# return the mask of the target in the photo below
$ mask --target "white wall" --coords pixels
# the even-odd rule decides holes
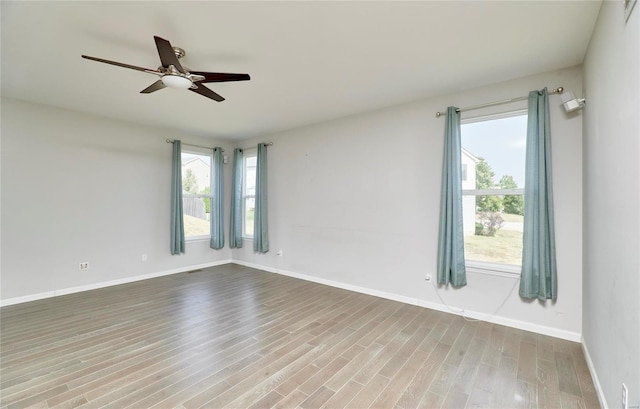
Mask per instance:
[[[161,129],[155,129],[59,109],[2,98],[2,144],[1,169],[2,185],[1,300],[5,301],[22,297],[38,297],[76,287],[90,287],[100,283],[129,280],[138,276],[186,269],[193,266],[231,259],[229,248],[217,251],[209,249],[208,242],[188,243],[186,255],[171,256],[169,249],[169,199],[171,160],[171,146],[164,141],[168,138],[181,139],[186,142],[216,145],[215,141],[207,141]],[[230,168],[225,167],[226,193],[230,185]],[[78,264],[85,261],[90,263],[90,270],[79,271]],[[149,260],[142,262],[141,254],[147,254]]]
[[[574,68],[525,78],[293,130],[245,142],[245,147],[268,141],[275,142],[269,149],[269,207],[271,251],[264,255],[253,254],[251,242],[246,241],[243,249],[233,251],[233,259],[285,273],[426,305],[443,307],[431,285],[424,282],[425,273],[435,276],[444,119],[435,117],[435,112],[444,110],[448,105],[467,106],[524,95],[534,89],[563,86],[581,96],[581,69]],[[582,244],[582,177],[581,114],[566,115],[561,109],[559,96],[551,96],[554,180],[559,281],[558,301],[554,304],[522,301],[518,295],[517,281],[511,278],[468,272],[468,286],[458,290],[441,289],[442,298],[450,305],[494,321],[536,330],[578,341],[581,332]],[[524,101],[483,111],[469,111],[462,118],[503,110],[527,107]],[[283,250],[283,257],[276,256],[277,250]]]
[[[220,144],[213,141],[14,100],[2,99],[2,226],[1,297],[3,301],[138,277],[233,259],[269,269],[433,307],[445,309],[432,286],[425,283],[424,274],[435,274],[443,129],[445,120],[433,114],[449,105],[465,106],[527,94],[528,90],[562,85],[581,95],[581,70],[576,68],[534,76],[320,124],[259,139],[276,142],[269,150],[271,253],[254,255],[250,241],[240,250],[210,251],[207,242],[188,243],[186,256],[170,256],[168,249],[170,146],[163,141],[170,137],[197,144]],[[446,303],[470,315],[571,339],[578,339],[581,332],[581,241],[574,239],[581,236],[581,114],[568,117],[560,110],[558,96],[551,96],[552,112],[559,279],[559,299],[555,305],[524,302],[517,296],[516,279],[468,272],[469,285],[461,290],[439,289]],[[525,102],[470,113],[469,117],[526,106]],[[89,261],[92,267],[86,271],[77,270],[79,261]],[[230,168],[225,166],[225,193],[229,192]],[[243,147],[254,146],[258,139],[243,143]],[[148,254],[148,261],[141,262],[141,254]],[[284,250],[282,258],[275,255],[277,250]],[[222,143],[229,153],[233,148]]]
[[[604,1],[584,63],[584,80],[587,103],[584,113],[584,259],[583,332],[584,344],[590,356],[603,395],[606,399],[605,407],[621,408],[621,383],[626,383],[630,393],[629,408],[640,405],[640,139],[640,5],[636,6],[626,25],[623,16],[623,3]]]

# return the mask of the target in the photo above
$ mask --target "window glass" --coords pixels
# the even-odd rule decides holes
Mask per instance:
[[[248,237],[253,237],[255,206],[256,171],[257,159],[256,153],[245,153],[244,162],[244,175],[243,210],[243,236]]]
[[[210,216],[212,200],[211,185],[211,173],[212,155],[194,152],[182,151],[182,162],[183,215],[185,234],[185,239],[210,237]]]
[[[465,256],[468,262],[490,263],[500,265],[521,265],[524,205],[524,188],[526,133],[527,118],[526,114],[519,113],[514,115],[497,119],[490,119],[469,121],[461,125],[463,179],[462,183]]]

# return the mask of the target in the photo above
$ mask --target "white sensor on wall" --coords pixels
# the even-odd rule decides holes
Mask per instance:
[[[566,91],[561,94],[561,99],[563,103],[563,106],[566,112],[572,112],[579,109],[583,108],[585,105],[585,98],[576,98],[571,91]]]

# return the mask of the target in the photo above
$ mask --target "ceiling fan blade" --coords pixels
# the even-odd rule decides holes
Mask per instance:
[[[109,64],[122,67],[136,70],[150,73],[159,75],[161,73],[159,71],[146,68],[142,67],[135,66],[123,63],[113,61],[84,55],[81,55],[82,57],[83,58],[95,61]]]
[[[223,101],[226,99],[221,96],[205,86],[201,84],[197,84],[197,88],[190,88],[189,90],[219,102]]]
[[[180,72],[185,74],[185,72],[178,59],[169,41],[155,35],[154,38],[161,62],[163,67],[167,68],[172,65]]]
[[[191,71],[191,75],[197,75],[205,77],[205,79],[197,81],[199,83],[218,82],[237,81],[241,81],[250,80],[249,74],[223,73],[202,72],[196,71]]]
[[[140,93],[144,93],[146,94],[154,92],[161,89],[166,88],[166,86],[163,82],[162,80],[158,80],[140,92]]]

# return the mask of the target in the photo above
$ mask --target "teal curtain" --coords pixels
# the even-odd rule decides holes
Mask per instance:
[[[545,87],[542,91],[530,91],[528,101],[528,118],[526,151],[524,227],[523,236],[523,250],[522,267],[519,293],[524,298],[544,300],[549,299],[555,301],[557,297],[557,272],[555,250],[551,154],[551,142],[548,97],[548,91]]]
[[[224,185],[223,178],[223,167],[222,148],[216,147],[213,151],[212,174],[213,172],[212,179],[213,183],[212,190],[212,198],[210,218],[210,247],[213,249],[220,249],[224,247],[224,234],[223,211],[223,189]]]
[[[243,242],[242,236],[243,202],[243,153],[242,149],[237,148],[234,150],[232,174],[231,207],[230,212],[230,232],[229,239],[231,248],[242,248]]]
[[[268,252],[269,248],[268,231],[267,182],[267,148],[266,144],[262,143],[258,145],[257,151],[255,207],[254,228],[253,246],[255,252],[264,253]]]
[[[171,203],[170,240],[171,254],[175,255],[185,252],[185,239],[183,217],[182,179],[181,154],[181,143],[178,139],[173,142],[172,170],[171,185]]]
[[[439,235],[437,264],[437,275],[439,284],[446,285],[450,283],[454,286],[466,286],[466,279],[463,228],[461,151],[460,113],[456,107],[448,107],[446,120],[441,192]]]

